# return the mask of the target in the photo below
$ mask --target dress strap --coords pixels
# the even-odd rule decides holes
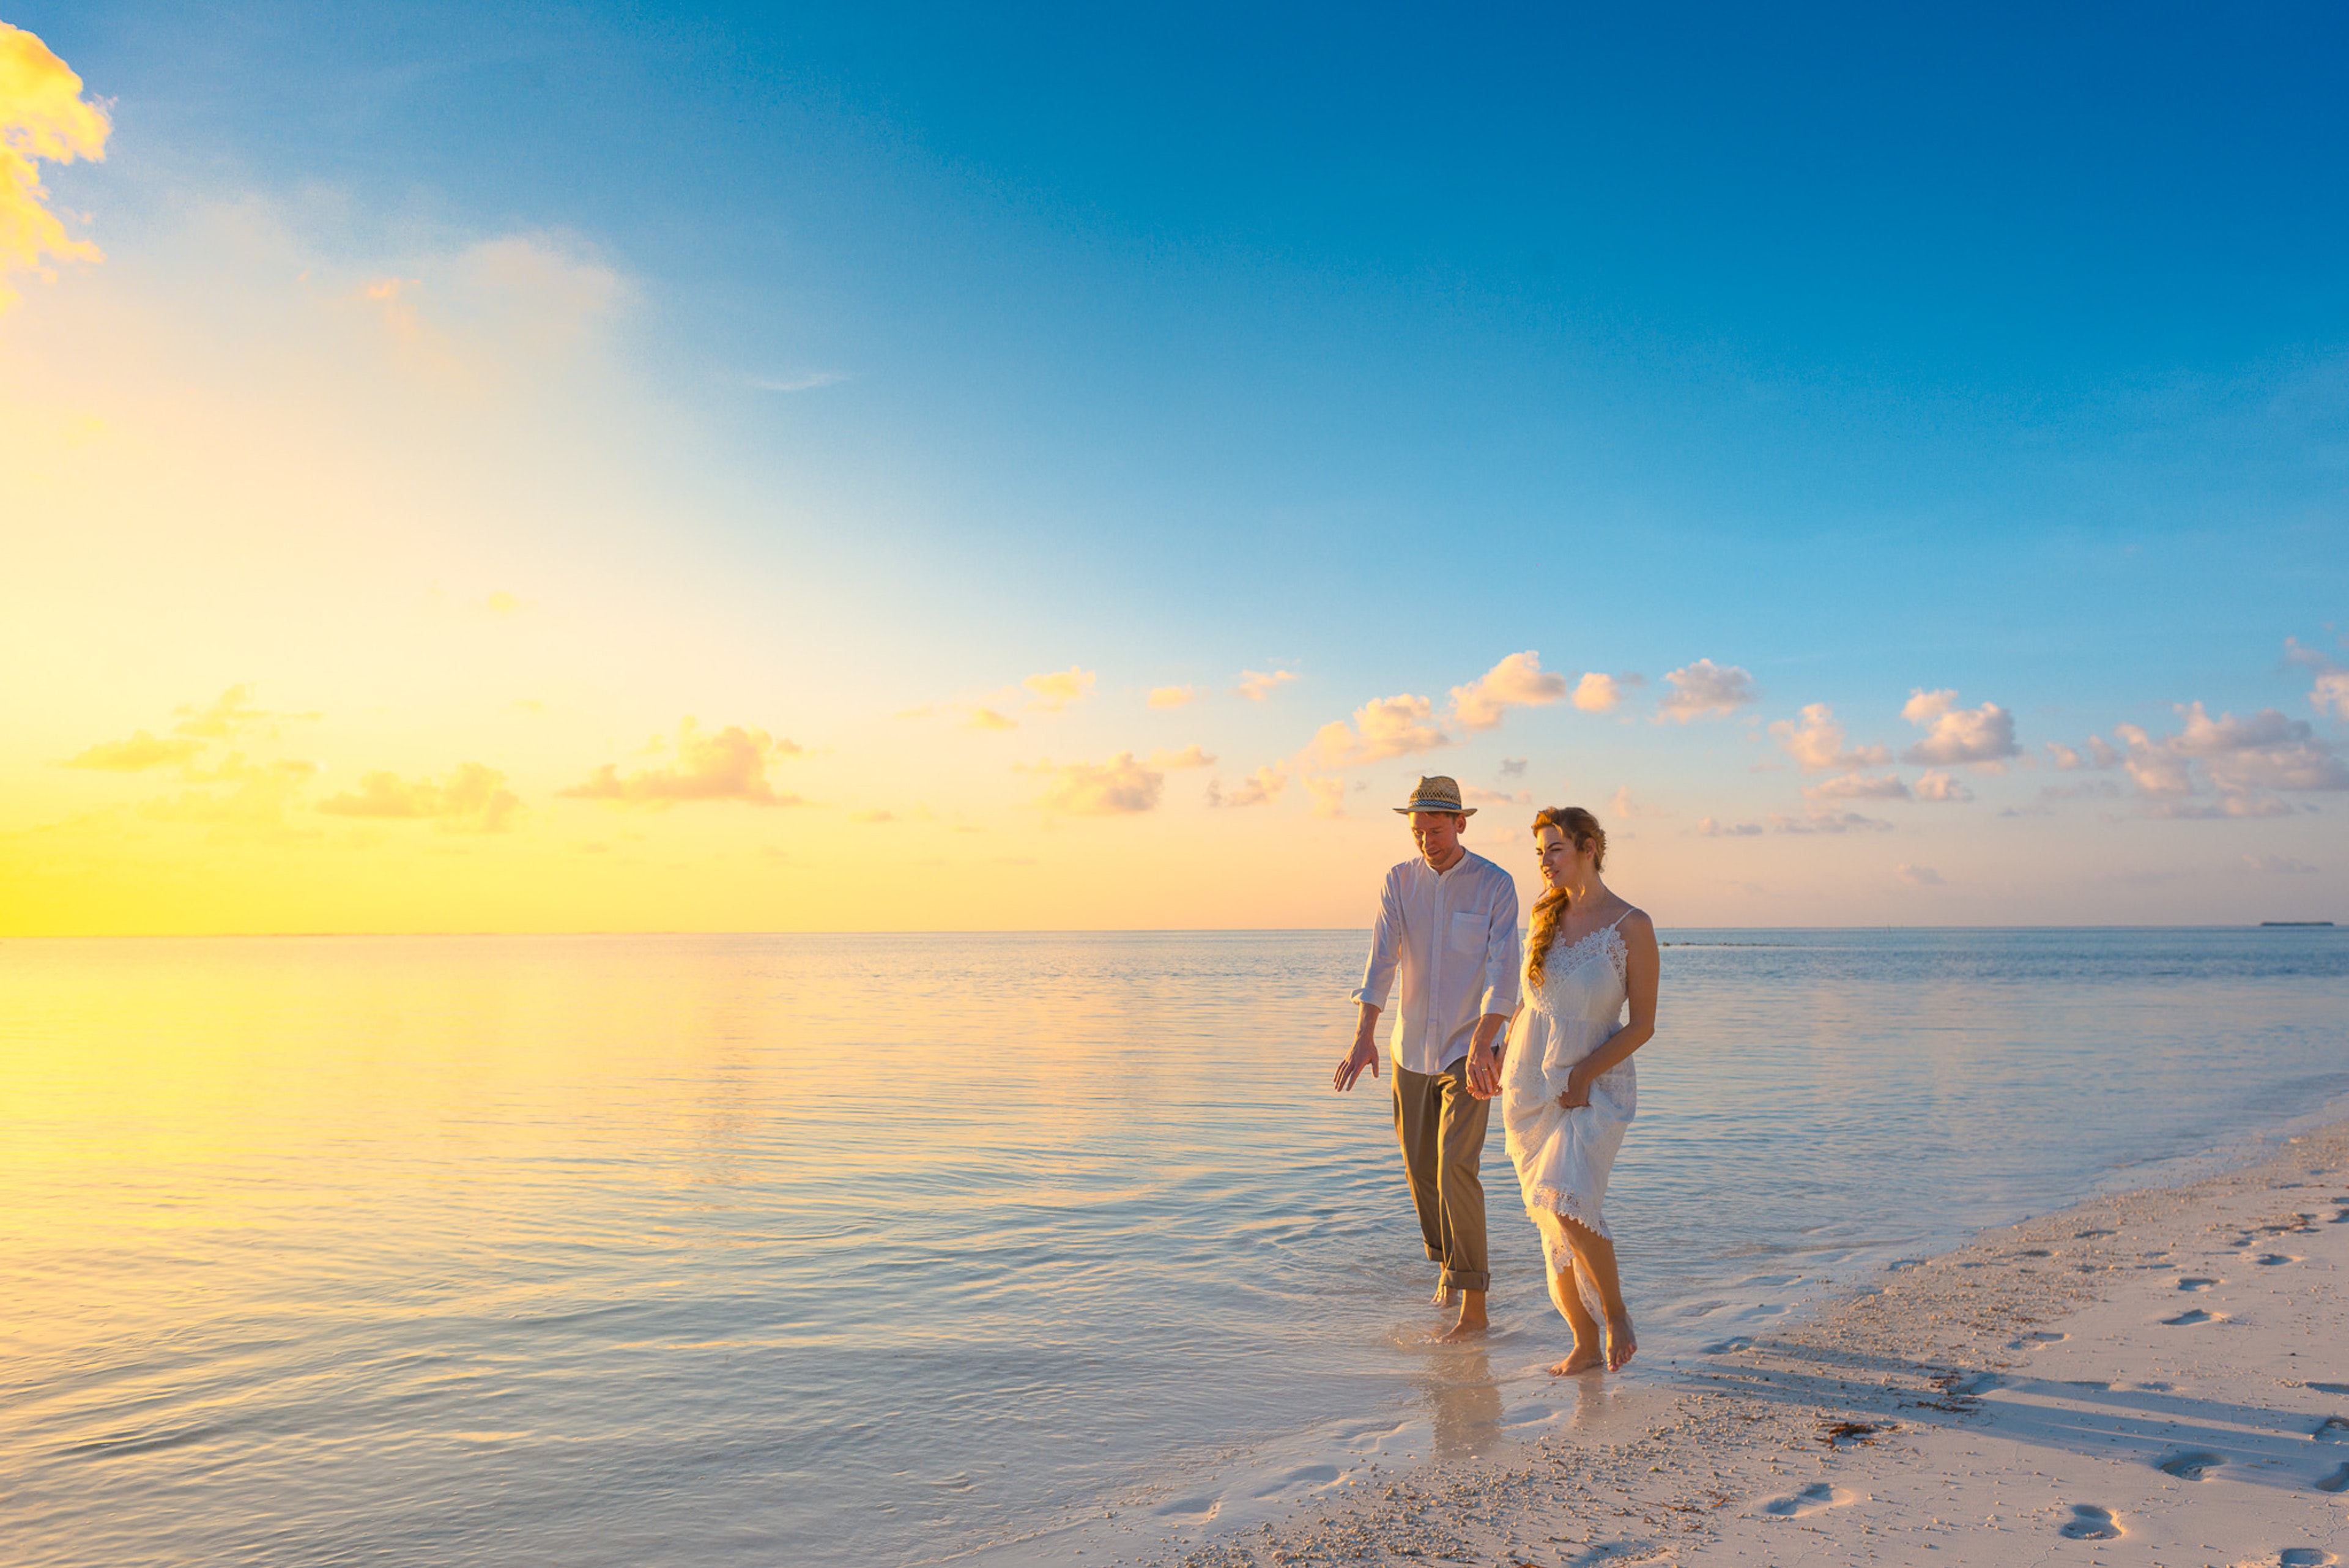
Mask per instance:
[[[1635,907],[1629,907],[1612,921],[1604,929],[1612,929],[1618,927],[1631,913],[1638,912]]]

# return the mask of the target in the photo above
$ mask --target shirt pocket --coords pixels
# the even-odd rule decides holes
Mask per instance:
[[[1448,946],[1453,952],[1463,954],[1481,952],[1485,943],[1486,919],[1483,914],[1474,911],[1458,911],[1451,916],[1448,924]]]

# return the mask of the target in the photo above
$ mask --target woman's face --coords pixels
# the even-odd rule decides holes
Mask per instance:
[[[1537,835],[1537,859],[1544,883],[1552,889],[1571,886],[1576,882],[1579,858],[1575,847],[1559,827],[1545,823]]]

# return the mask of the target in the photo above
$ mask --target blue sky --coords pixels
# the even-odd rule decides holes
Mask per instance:
[[[858,669],[868,705],[923,698],[947,646],[1008,680],[1074,662],[1134,688],[1282,667],[1312,683],[1312,714],[1237,713],[1221,746],[1269,755],[1376,695],[1441,691],[1526,649],[1554,670],[1667,670],[1704,656],[1753,672],[1748,738],[1810,702],[1891,743],[1917,687],[2004,705],[2032,755],[2124,722],[2174,732],[2180,704],[2283,712],[2339,743],[2283,639],[2334,650],[2344,603],[2349,326],[2349,25],[2333,7],[1826,8],[1526,9],[1448,17],[1390,8],[803,8],[18,5],[5,18],[41,36],[114,110],[109,160],[49,175],[123,266],[167,250],[188,202],[264,192],[316,252],[362,272],[495,234],[554,235],[626,281],[613,352],[667,435],[633,454],[639,472],[691,472],[665,557],[741,657],[805,660],[813,639]],[[1703,769],[1745,769],[1744,753],[1683,727],[1637,732],[1692,816]],[[2323,849],[2259,851],[2337,869],[2321,810],[2292,828]],[[1609,780],[1637,770],[1635,738],[1609,737]],[[1590,745],[1560,733],[1554,773]]]

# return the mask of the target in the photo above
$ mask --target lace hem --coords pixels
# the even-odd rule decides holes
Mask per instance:
[[[1571,1219],[1601,1238],[1612,1241],[1611,1231],[1603,1218],[1576,1192],[1547,1184],[1536,1183],[1526,1189],[1525,1195],[1527,1210],[1537,1213],[1546,1212]]]

